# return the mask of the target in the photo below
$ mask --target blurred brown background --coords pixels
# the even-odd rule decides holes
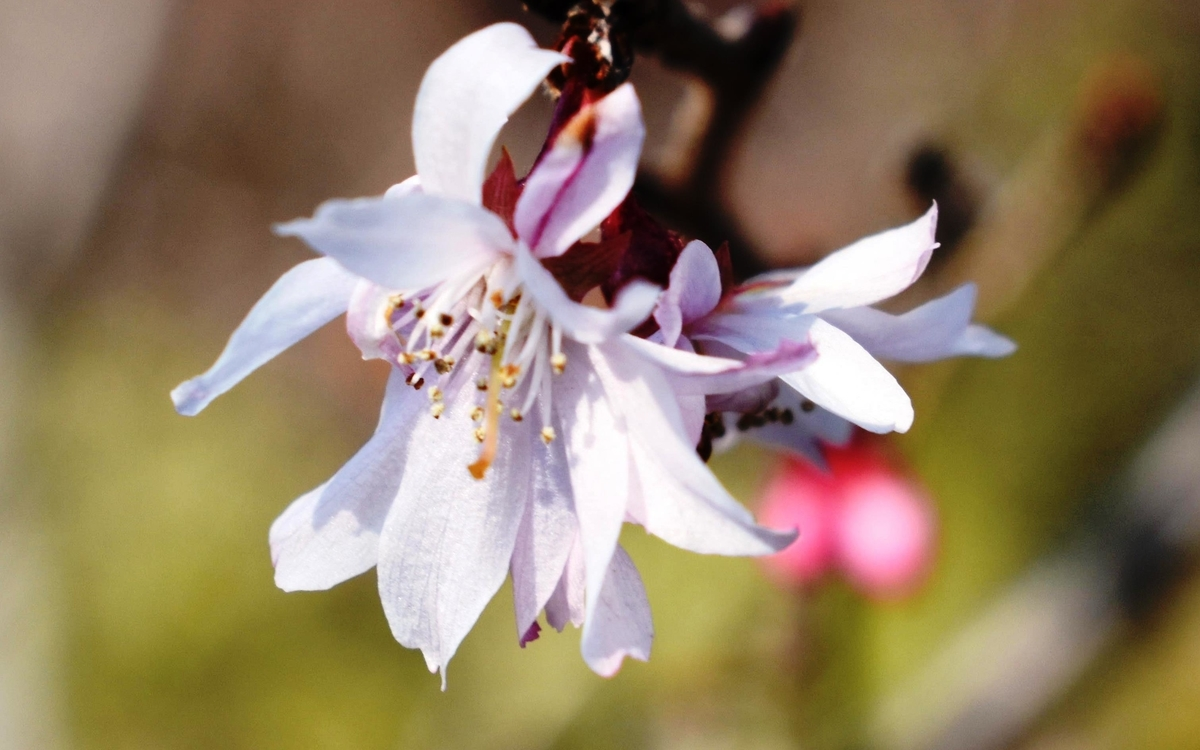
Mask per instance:
[[[934,197],[943,205],[943,253],[909,303],[971,278],[981,285],[981,314],[1023,347],[1010,361],[951,363],[903,373],[918,408],[914,433],[896,439],[939,502],[940,558],[927,588],[906,603],[871,604],[838,583],[802,595],[774,588],[751,561],[690,556],[632,531],[628,543],[650,590],[657,632],[654,657],[605,682],[585,670],[572,631],[518,649],[506,593],[501,592],[453,662],[445,695],[417,655],[391,641],[370,574],[327,593],[284,595],[272,586],[265,531],[289,500],[326,478],[371,431],[383,379],[334,325],[274,362],[193,421],[173,415],[167,392],[205,367],[256,297],[308,251],[269,233],[271,223],[306,214],[324,198],[377,193],[412,173],[408,118],[424,67],[456,39],[495,20],[518,19],[548,44],[556,30],[509,1],[0,0],[0,748],[926,748],[1200,748],[1200,583],[1189,569],[1192,525],[1177,522],[1170,571],[1128,567],[1119,531],[1137,527],[1140,487],[1172,484],[1172,519],[1199,503],[1191,443],[1168,442],[1182,458],[1144,470],[1132,489],[1119,473],[1195,382],[1200,356],[1200,6],[1189,0],[815,0],[803,4],[803,27],[741,141],[723,194],[773,264],[797,264],[916,214]],[[672,133],[687,129],[686,80],[643,57],[633,75],[647,113],[647,168],[667,158]],[[500,138],[525,168],[540,145],[551,104],[539,95],[516,116]],[[734,492],[750,504],[772,457],[746,449],[713,462]],[[709,1],[701,8],[715,19],[735,4]],[[1150,591],[1145,608],[1132,607],[1129,592]]]

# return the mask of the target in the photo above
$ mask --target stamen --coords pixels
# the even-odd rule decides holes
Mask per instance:
[[[474,428],[473,435],[476,441],[480,443],[484,443],[486,438],[485,429],[482,427]],[[477,479],[483,477],[479,476]],[[474,475],[474,472],[471,473]]]
[[[476,406],[472,411],[470,416],[472,420],[477,422],[483,419],[484,413],[484,408],[480,406]]]
[[[434,366],[438,373],[444,375],[451,371],[455,363],[455,359],[448,357],[443,358],[439,358],[434,361]]]
[[[409,352],[401,352],[397,357],[397,362],[402,365],[411,365],[414,363],[415,359],[414,355]]]
[[[431,405],[430,410],[431,415],[436,419],[440,419],[440,417],[443,413],[445,409],[445,404],[439,401]]]
[[[511,419],[515,422],[519,422],[523,421],[523,415],[521,411],[517,408],[513,408],[510,413]]]
[[[565,371],[567,360],[566,355],[560,352],[559,353],[552,355],[550,359],[550,364],[555,374],[560,375]]]
[[[416,352],[416,356],[421,359],[425,361],[430,361],[434,360],[437,356],[436,352],[431,349],[427,348]]]
[[[453,316],[447,313],[440,313],[439,320],[442,325],[448,327],[453,325],[454,321]]]
[[[445,328],[439,323],[435,323],[429,327],[428,334],[431,339],[441,339],[445,334]]]
[[[484,378],[481,378],[476,381],[476,388],[481,391],[487,391],[489,387],[488,380]]]
[[[442,401],[444,395],[442,390],[437,386],[435,386],[430,389],[429,396],[430,400],[434,402],[438,402]]]
[[[550,426],[542,427],[541,433],[541,437],[547,445],[556,439],[556,431]]]
[[[491,355],[496,353],[496,337],[493,332],[485,329],[478,332],[475,337],[475,345],[477,351],[484,354]]]

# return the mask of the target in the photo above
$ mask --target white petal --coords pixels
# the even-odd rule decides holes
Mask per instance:
[[[406,647],[421,649],[431,671],[441,670],[445,685],[445,668],[464,637],[505,579],[532,479],[530,448],[536,438],[529,423],[504,423],[494,464],[483,480],[474,480],[467,468],[477,457],[478,445],[471,436],[470,411],[477,403],[473,377],[485,371],[487,361],[474,354],[445,389],[446,411],[436,420],[426,411],[419,415],[414,424],[399,489],[382,531],[379,548],[378,580],[383,607],[395,638]]]
[[[577,533],[561,576],[555,589],[545,607],[547,622],[560,633],[568,622],[579,628],[583,624],[586,613],[586,576],[584,568],[582,544]]]
[[[272,525],[269,536],[277,586],[285,591],[322,590],[369,570],[377,561],[380,531],[396,493],[407,456],[407,438],[417,415],[427,409],[428,399],[404,384],[404,376],[393,368],[379,425],[374,435],[355,456],[340,469],[330,481],[294,502]]]
[[[907,362],[926,362],[954,356],[968,355],[988,357],[1004,357],[1015,351],[1015,344],[983,326],[971,324],[976,294],[975,284],[966,284],[947,295],[924,304],[904,314],[896,316],[868,307],[828,311],[821,316],[851,336],[876,358]]]
[[[589,608],[590,627],[585,631],[581,644],[584,659],[595,672],[604,677],[611,677],[617,673],[625,657],[648,661],[654,633],[648,599],[638,571],[624,549],[618,546],[613,555],[600,594]]]
[[[734,392],[768,382],[783,374],[799,370],[811,364],[817,357],[817,351],[807,339],[797,342],[782,340],[773,350],[753,354],[740,361],[723,357],[704,355],[665,346],[627,334],[620,338],[621,343],[631,349],[633,353],[655,364],[667,374],[675,392],[686,395],[704,395]]]
[[[668,287],[661,296],[653,314],[660,328],[663,344],[673,348],[684,326],[710,313],[720,301],[722,292],[719,266],[711,249],[701,241],[695,240],[685,247],[671,270]]]
[[[322,258],[304,262],[287,271],[256,304],[232,335],[223,352],[207,372],[180,385],[172,391],[171,397],[179,414],[195,416],[218,396],[224,393],[256,369],[286,349],[346,311],[353,290],[358,279],[331,259]]]
[[[778,532],[755,525],[751,514],[729,495],[698,456],[693,445],[686,442],[686,430],[668,382],[654,366],[635,356],[616,341],[593,348],[593,361],[609,402],[620,408],[630,435],[630,452],[633,458],[643,515],[641,519],[647,531],[679,547],[702,553],[733,555],[771,554],[790,544],[795,535],[789,532]]]
[[[399,341],[391,325],[389,315],[392,310],[391,300],[392,292],[368,280],[361,280],[357,285],[352,296],[347,310],[346,325],[348,334],[361,351],[364,359],[385,359],[393,362],[400,349]]]
[[[560,53],[539,49],[526,29],[512,23],[498,23],[471,34],[455,44],[433,62],[423,78],[416,100],[412,134],[417,171],[426,192],[479,204],[486,163],[496,137],[508,118],[530,95],[554,67],[570,60]]]
[[[661,290],[655,285],[639,280],[632,282],[619,292],[612,308],[606,310],[585,306],[570,299],[557,281],[523,243],[519,243],[514,251],[517,273],[526,290],[547,314],[551,322],[561,328],[566,335],[582,343],[597,343],[631,330],[647,319],[653,309]]]
[[[812,313],[830,309],[864,306],[892,297],[910,286],[923,272],[937,243],[934,238],[937,218],[936,203],[924,216],[910,224],[870,236],[833,253],[813,266],[788,286],[766,296],[785,306],[798,306],[801,312]]]
[[[533,487],[518,534],[511,564],[513,595],[519,639],[528,631],[558,585],[569,555],[578,535],[574,513],[566,455],[563,440],[554,440],[548,445],[534,446]]]
[[[279,235],[301,237],[315,250],[336,260],[349,270],[386,288],[405,291],[424,289],[453,276],[485,268],[513,243],[511,236],[502,219],[479,207],[464,202],[416,192],[403,195],[328,201],[321,205],[311,219],[300,219],[275,227]]]
[[[782,376],[782,380],[818,405],[872,432],[883,433],[894,431],[906,432],[912,424],[913,412],[911,401],[892,375],[848,335],[825,321],[817,319],[810,329],[811,340],[818,352],[818,359],[803,370]]]
[[[616,411],[597,368],[607,371],[607,365],[595,348],[570,343],[564,348],[569,364],[555,385],[555,405],[565,432],[565,444],[579,528],[589,601],[600,592],[617,542],[624,518],[630,483],[629,473],[630,459],[626,424]],[[584,624],[585,636],[590,629],[596,610],[590,607]]]
[[[419,191],[421,188],[419,176],[414,175],[401,182],[393,185],[384,193],[384,197],[391,198],[399,197]]]
[[[560,255],[591,230],[620,205],[633,185],[645,133],[638,99],[631,84],[625,83],[593,105],[584,107],[560,132],[527,179],[516,209],[514,222],[519,236],[541,257]]]

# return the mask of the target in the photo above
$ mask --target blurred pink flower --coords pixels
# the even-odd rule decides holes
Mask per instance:
[[[828,471],[804,461],[788,459],[765,489],[759,512],[764,523],[779,527],[796,526],[801,533],[796,542],[781,552],[764,559],[764,564],[773,577],[785,584],[812,584],[837,569],[857,588],[872,598],[893,599],[912,593],[923,581],[934,552],[936,519],[930,500],[915,482],[893,466],[870,444],[860,439],[842,448],[827,448]]]

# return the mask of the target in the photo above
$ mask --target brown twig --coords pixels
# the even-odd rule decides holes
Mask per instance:
[[[641,173],[634,192],[646,208],[689,235],[699,237],[715,245],[727,240],[733,249],[734,272],[742,279],[764,269],[765,263],[726,204],[724,192],[730,155],[748,119],[793,38],[800,15],[787,5],[772,4],[759,8],[740,33],[722,33],[692,13],[680,0],[526,0],[525,5],[532,11],[569,28],[577,28],[581,13],[603,20],[607,34],[620,36],[614,48],[625,49],[630,42],[635,50],[656,55],[666,65],[702,81],[708,93],[708,105],[686,134],[678,134],[668,149],[682,155],[673,174]],[[614,65],[612,76],[628,76],[628,65]],[[619,81],[607,80],[606,87],[615,86]]]

